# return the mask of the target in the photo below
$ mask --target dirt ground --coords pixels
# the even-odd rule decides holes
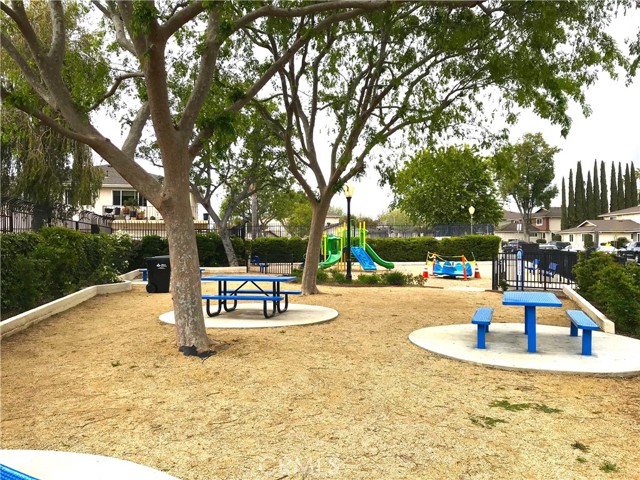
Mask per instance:
[[[292,302],[329,306],[339,311],[338,319],[314,326],[243,330],[212,330],[209,336],[228,345],[228,349],[203,361],[177,352],[174,327],[160,322],[157,316],[172,309],[170,294],[147,294],[142,285],[129,292],[100,296],[2,341],[1,448],[48,449],[107,455],[144,464],[185,480],[325,478],[354,479],[422,479],[433,478],[514,479],[640,478],[640,378],[623,379],[500,370],[443,358],[413,345],[407,338],[412,331],[428,326],[469,322],[476,306],[495,307],[494,321],[521,321],[521,310],[502,306],[500,295],[492,292],[460,291],[432,287],[465,286],[462,282],[429,278],[428,287],[322,287],[322,295],[294,298]],[[540,323],[569,326],[561,309],[540,309]],[[465,284],[476,287],[485,283],[476,280]],[[569,300],[563,299],[566,308],[576,308]]]

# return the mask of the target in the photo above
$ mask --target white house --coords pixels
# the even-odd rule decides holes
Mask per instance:
[[[564,230],[561,233],[562,241],[570,242],[573,248],[577,250],[584,249],[586,240],[590,238],[596,246],[615,242],[621,238],[625,238],[630,241],[640,241],[640,222],[629,219],[607,219],[605,220],[586,220],[576,227]],[[618,212],[613,212],[604,216],[614,215]]]
[[[522,223],[522,215],[517,212],[513,212],[505,210],[503,213],[503,220],[495,231],[495,235],[500,236],[504,242],[510,239],[516,239],[526,241],[535,241],[539,239],[548,242],[552,240],[554,234],[559,234],[561,229],[561,211],[560,207],[552,207],[548,209],[540,208],[531,214],[531,223],[528,228],[529,235],[526,237]]]
[[[98,214],[113,218],[112,225],[113,232],[124,231],[130,234],[135,238],[140,238],[145,235],[152,234],[166,237],[166,232],[164,222],[160,213],[119,174],[112,166],[102,165],[98,167],[103,171],[104,176],[97,200],[94,205],[87,208]],[[208,226],[208,220],[197,220],[198,204],[194,197],[190,194],[191,207],[196,229],[206,230]],[[133,207],[126,207],[124,203],[128,203],[132,200],[139,206]],[[131,214],[135,208],[136,214]],[[159,175],[155,177],[161,179]]]

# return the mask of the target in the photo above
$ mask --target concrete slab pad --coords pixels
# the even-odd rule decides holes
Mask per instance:
[[[333,320],[338,316],[338,311],[327,307],[301,304],[290,304],[286,312],[276,314],[273,318],[266,319],[263,314],[263,303],[238,304],[236,311],[222,313],[215,317],[208,317],[206,313],[206,307],[203,307],[206,328],[269,328],[315,324]],[[160,320],[166,323],[175,324],[174,310],[160,315]]]
[[[522,323],[492,323],[486,338],[487,349],[477,349],[477,326],[470,324],[452,325],[429,327],[414,331],[409,336],[410,341],[422,348],[450,358],[507,369],[614,376],[629,376],[640,375],[640,341],[628,337],[601,332],[593,332],[593,354],[589,356],[581,356],[582,334],[578,337],[570,337],[568,327],[537,325],[537,353],[527,353],[527,337]]]

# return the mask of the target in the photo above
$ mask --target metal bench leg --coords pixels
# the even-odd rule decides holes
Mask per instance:
[[[269,314],[268,310],[267,305],[270,301],[266,300],[263,303],[263,311],[265,318],[270,318],[274,316],[276,312],[276,306],[278,302],[274,301],[271,301],[272,305],[271,309],[271,313]]]
[[[282,301],[278,302],[277,303],[277,308],[279,313],[283,313],[283,312],[287,311],[288,307],[288,294],[285,294],[284,297],[285,297],[284,304],[284,308],[281,308],[281,305]]]
[[[571,321],[570,330],[570,336],[575,337],[579,336],[578,335],[578,329],[576,325],[572,322]]]
[[[477,348],[482,349],[486,349],[486,332],[487,326],[485,325],[478,325],[477,336]]]
[[[582,355],[590,356],[592,353],[592,331],[590,330],[583,330],[582,349]]]
[[[222,307],[222,305],[221,301],[218,301],[218,309],[216,313],[211,313],[210,308],[210,299],[207,299],[206,302],[206,308],[207,314],[209,317],[213,317],[219,315],[221,311]]]

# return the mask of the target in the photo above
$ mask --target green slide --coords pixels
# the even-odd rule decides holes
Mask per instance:
[[[328,257],[325,261],[320,263],[319,266],[321,269],[325,269],[330,267],[339,262],[341,258],[341,253],[339,252],[331,252]]]
[[[393,269],[394,267],[394,263],[388,261],[382,260],[370,246],[371,245],[367,244],[365,246],[366,253],[367,252],[374,262],[380,265],[385,268],[389,269]]]

